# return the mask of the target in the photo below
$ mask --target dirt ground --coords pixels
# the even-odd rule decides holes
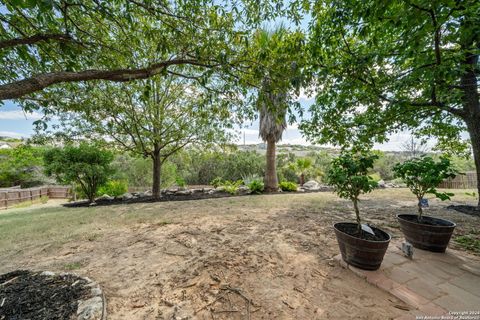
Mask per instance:
[[[0,249],[0,273],[22,268],[38,270],[69,271],[93,278],[106,291],[108,319],[391,319],[402,315],[406,306],[394,297],[372,286],[335,263],[331,258],[339,253],[332,227],[334,222],[354,219],[350,202],[339,199],[331,193],[254,196],[166,203],[135,204],[97,208],[51,209],[52,219],[72,219],[70,224],[61,227],[53,225],[44,238],[33,238],[14,244],[15,239],[21,235],[6,232],[4,240],[13,241]],[[401,213],[413,213],[415,206],[414,198],[405,190],[388,189],[377,191],[367,196],[360,204],[365,220],[385,229],[395,237],[401,237],[395,215]],[[449,204],[431,200],[431,207],[426,213],[457,221],[459,235],[479,227],[480,218],[444,209]],[[10,220],[0,215],[0,225],[8,226]],[[469,198],[458,197],[456,203],[469,203]],[[12,214],[11,219],[18,219],[23,212]],[[452,240],[451,248],[459,249]],[[33,217],[38,209],[29,212]],[[41,212],[48,218],[49,212]]]

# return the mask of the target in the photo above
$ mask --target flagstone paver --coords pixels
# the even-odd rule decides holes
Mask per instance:
[[[342,260],[340,254],[336,258],[344,268],[348,268],[368,282],[392,294],[413,308],[395,320],[414,319],[418,316],[448,316],[450,311],[480,311],[480,258],[460,251],[448,249],[446,253],[434,253],[418,249],[414,249],[413,259],[406,258],[400,250],[401,240],[391,242],[383,263],[379,270],[373,271],[365,271],[349,265]]]

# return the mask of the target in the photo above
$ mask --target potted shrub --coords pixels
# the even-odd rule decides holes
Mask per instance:
[[[379,268],[389,244],[391,238],[389,234],[377,228],[362,223],[358,205],[360,195],[371,191],[376,188],[377,184],[368,174],[378,156],[370,153],[355,153],[350,151],[346,152],[344,151],[341,155],[333,160],[327,175],[327,180],[329,184],[333,186],[336,193],[342,198],[352,200],[356,216],[356,223],[346,222],[335,223],[334,228],[340,250],[343,260],[352,265],[362,269],[371,270],[375,270]]]
[[[444,180],[448,178],[454,178],[457,172],[453,168],[448,158],[441,157],[439,161],[435,161],[429,156],[418,157],[398,164],[394,167],[394,173],[396,178],[401,178],[407,186],[417,198],[418,202],[418,214],[401,214],[397,216],[401,229],[407,241],[411,243],[414,247],[435,252],[445,252],[456,224],[450,221],[438,218],[423,215],[422,202],[423,197],[428,193],[433,194],[442,201],[449,200],[453,193],[440,192],[435,188]]]

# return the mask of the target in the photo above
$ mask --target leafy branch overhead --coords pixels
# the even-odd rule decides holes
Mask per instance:
[[[59,84],[68,87],[68,83],[93,80],[124,81],[147,78],[159,74],[174,74],[182,77],[195,79],[201,83],[208,83],[212,74],[220,74],[234,82],[234,73],[244,71],[246,62],[240,49],[248,43],[247,34],[265,19],[277,16],[284,8],[283,1],[278,0],[259,3],[252,0],[245,0],[234,3],[209,0],[165,1],[134,0],[104,1],[90,0],[81,1],[47,0],[39,1],[5,0],[0,13],[0,65],[9,67],[0,69],[0,100],[32,98],[38,92]],[[298,16],[301,12],[290,11],[293,16]]]

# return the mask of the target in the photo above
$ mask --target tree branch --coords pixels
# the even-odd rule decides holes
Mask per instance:
[[[66,42],[73,40],[71,37],[65,34],[57,34],[53,33],[51,34],[37,34],[32,36],[21,38],[17,38],[6,40],[0,41],[0,49],[9,48],[14,47],[20,45],[28,45],[37,43],[37,42],[53,40],[57,41]]]
[[[213,67],[217,66],[191,59],[174,59],[153,64],[144,68],[132,69],[100,70],[88,70],[77,72],[68,72],[64,71],[41,74],[25,79],[6,84],[0,85],[0,100],[16,99],[43,89],[58,83],[87,81],[90,80],[104,80],[118,82],[124,82],[139,79],[146,79],[162,72],[167,67],[173,65],[190,65],[206,67]]]

